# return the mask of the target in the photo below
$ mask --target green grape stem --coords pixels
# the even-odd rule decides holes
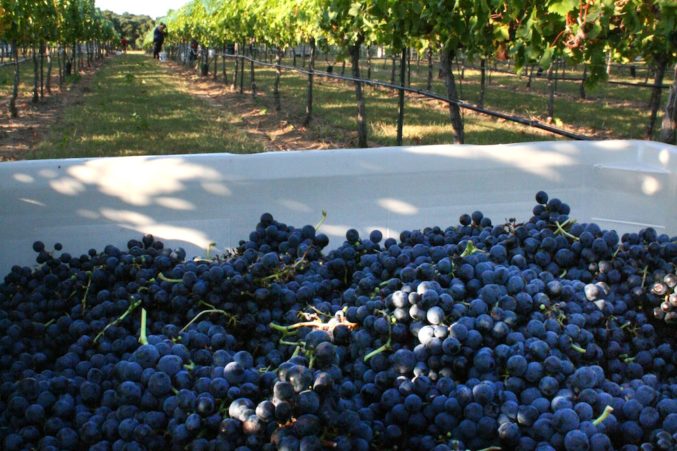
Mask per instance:
[[[138,340],[141,345],[146,345],[148,344],[147,333],[147,312],[145,308],[141,308],[141,320],[139,340]]]
[[[90,270],[87,274],[88,274],[88,279],[84,294],[81,302],[82,308],[82,313],[84,314],[86,307],[87,299],[91,285],[92,279],[92,274]]]
[[[562,223],[555,221],[556,229],[555,233],[560,234],[574,241],[578,241],[580,239],[579,238],[568,232],[563,228],[569,225],[571,225],[576,221],[572,221],[570,217],[569,219]]]
[[[578,352],[583,354],[586,353],[586,350],[580,346],[574,343],[572,343],[572,349],[573,349]]]
[[[607,405],[604,410],[602,414],[596,419],[593,422],[593,426],[597,426],[600,424],[609,417],[609,416],[614,410],[612,406]]]
[[[366,362],[373,357],[383,352],[391,349],[392,347],[391,342],[392,344],[392,328],[391,323],[395,318],[388,316],[386,312],[381,311],[388,320],[387,322],[388,326],[388,339],[385,344],[376,349],[369,353],[364,357],[363,361]]]
[[[293,275],[306,261],[307,256],[310,251],[310,248],[290,266],[284,266],[278,271],[270,275],[257,279],[256,278],[256,282],[264,284],[270,281],[274,281],[281,280],[285,277]]]
[[[370,359],[383,352],[391,349],[391,341],[389,338],[388,340],[385,344],[374,350],[368,354],[364,357],[363,361],[366,362]]]
[[[169,278],[162,273],[158,273],[158,279],[160,279],[162,281],[173,283],[179,283],[183,282],[183,279],[171,278]]]
[[[642,289],[644,289],[647,276],[648,276],[648,269],[649,269],[648,265],[644,267],[643,272],[642,281],[641,285]]]
[[[483,252],[481,249],[477,248],[473,242],[469,240],[466,245],[465,249],[461,255],[462,258],[474,254],[474,253]]]
[[[185,326],[179,331],[179,334],[183,333],[187,328],[203,315],[212,313],[216,313],[221,314],[227,317],[230,323],[235,317],[233,315],[223,310],[217,309],[211,309],[207,310],[204,310],[200,312]]]
[[[327,216],[327,213],[323,208],[321,218],[317,225],[315,226],[315,230],[318,231],[320,231],[319,230],[326,220]]]
[[[105,326],[103,330],[100,331],[94,339],[95,344],[102,335],[111,327],[118,324],[122,321],[131,313],[142,304],[140,300],[131,304],[125,312],[116,319],[111,322]]]

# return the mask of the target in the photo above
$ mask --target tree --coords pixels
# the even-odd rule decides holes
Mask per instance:
[[[669,92],[659,137],[660,141],[674,145],[677,144],[677,63],[674,67],[673,83]]]
[[[9,112],[11,117],[18,117],[18,111],[16,103],[18,95],[18,87],[20,80],[20,68],[18,56],[18,48],[20,44],[26,44],[30,43],[30,23],[28,19],[28,15],[30,10],[31,2],[27,0],[1,0],[4,14],[0,19],[1,26],[4,33],[3,39],[7,39],[12,45],[15,68],[15,72],[12,91],[9,104]]]
[[[380,3],[374,13],[378,18],[377,22],[378,26],[376,32],[378,44],[389,47],[394,55],[401,55],[400,74],[400,85],[405,86],[405,80],[408,49],[412,46],[414,37],[419,35],[421,22],[419,18],[422,8],[421,2],[414,0],[388,0]],[[404,109],[404,90],[399,90],[398,97],[397,145],[402,145],[403,137]]]
[[[482,2],[477,6],[484,10],[483,18],[488,14],[488,20],[478,23],[479,32],[475,34],[477,41],[477,52],[480,59],[480,89],[478,103],[479,107],[484,107],[484,103],[486,90],[486,70],[487,60],[494,57],[500,60],[504,60],[508,59],[508,48],[510,37],[510,26],[508,17],[504,14],[505,10],[503,3],[495,0]]]
[[[326,47],[326,41],[317,18],[322,15],[321,2],[317,0],[297,0],[296,11],[297,26],[295,27],[296,33],[296,42],[309,42],[311,52],[308,70],[306,97],[306,114],[303,123],[304,126],[308,126],[312,120],[313,104],[313,90],[315,63],[318,43],[319,42]]]
[[[323,12],[320,25],[325,33],[330,44],[336,45],[343,52],[350,54],[357,106],[358,147],[367,147],[367,134],[366,111],[359,68],[360,50],[363,44],[369,45],[376,41],[376,31],[379,25],[377,21],[378,17],[373,15],[376,1],[366,0],[321,0],[320,4]]]
[[[92,48],[94,41],[105,41],[114,38],[112,27],[106,25],[106,20],[94,6],[94,0],[0,0],[0,7],[2,11],[0,18],[0,40],[11,41],[14,52],[15,70],[14,84],[9,104],[10,116],[15,117],[19,114],[16,105],[20,76],[18,60],[18,47],[23,46],[33,49],[34,74],[33,85],[33,101],[37,102],[44,95],[42,73],[44,50],[50,43],[73,44],[73,64],[75,60],[78,40],[86,40]],[[40,57],[38,62],[38,48]]]
[[[617,6],[612,22],[616,33],[615,45],[621,55],[629,59],[640,57],[654,68],[654,83],[649,104],[650,108],[650,117],[645,134],[646,139],[650,139],[653,135],[657,114],[660,104],[662,86],[666,70],[677,62],[677,4],[672,0],[630,0]]]
[[[154,29],[155,23],[151,17],[144,15],[135,15],[127,13],[120,15],[105,9],[102,13],[104,18],[112,24],[114,29],[121,37],[125,37],[133,48],[141,48],[145,34],[150,30]]]
[[[464,128],[459,103],[458,93],[455,80],[451,66],[453,60],[462,50],[466,56],[471,56],[477,53],[477,36],[483,29],[489,18],[489,9],[485,8],[483,3],[472,0],[442,0],[435,2],[422,1],[418,42],[421,49],[430,47],[439,49],[441,66],[449,101],[449,108],[450,118],[454,132],[454,143],[464,144]]]
[[[259,4],[262,5],[260,22],[262,26],[259,35],[261,41],[267,44],[275,47],[275,61],[276,73],[273,88],[273,96],[276,110],[281,111],[281,102],[279,89],[281,77],[281,61],[283,56],[287,49],[291,48],[298,43],[296,30],[298,17],[300,10],[297,0],[267,0]]]

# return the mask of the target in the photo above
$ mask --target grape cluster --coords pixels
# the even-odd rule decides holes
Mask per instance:
[[[654,308],[653,313],[656,318],[663,321],[668,324],[677,324],[677,272],[673,272],[667,274],[661,278],[658,276],[658,281],[654,283],[648,295],[653,304],[659,304]]]
[[[401,232],[399,239],[385,238],[377,229],[364,238],[352,228],[341,246],[326,252],[329,241],[319,226],[293,227],[264,214],[246,241],[227,253],[187,261],[183,249],[170,249],[149,235],[129,241],[125,250],[111,245],[78,257],[36,241],[37,267],[13,267],[0,286],[0,441],[3,449],[142,450],[146,449],[237,450],[428,449],[437,451],[494,448],[528,450],[669,450],[677,448],[676,239],[649,229],[622,235],[571,219],[568,205],[539,191],[530,220],[496,225],[479,211],[460,216],[458,225]]]

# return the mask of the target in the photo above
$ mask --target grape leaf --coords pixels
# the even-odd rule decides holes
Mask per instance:
[[[568,12],[573,11],[578,5],[578,0],[560,0],[554,2],[548,6],[548,11],[552,13],[557,14],[564,17],[566,16]]]
[[[551,64],[555,49],[555,48],[556,47],[548,45],[544,51],[540,61],[539,60],[539,64],[543,69],[547,69],[550,65]]]

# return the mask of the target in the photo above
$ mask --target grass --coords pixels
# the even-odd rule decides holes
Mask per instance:
[[[19,98],[32,98],[33,93],[34,71],[32,58],[28,58],[19,64],[20,79],[18,92]],[[5,59],[4,65],[0,66],[0,98],[8,98],[12,92],[15,73],[15,68],[14,64],[7,64],[9,60]],[[54,59],[52,67],[51,80],[52,89],[58,89],[59,83],[58,68],[56,59]],[[45,58],[43,69],[43,76],[44,82],[46,85],[48,69],[47,61]],[[77,76],[67,76],[64,82],[69,83],[75,80]]]
[[[586,88],[587,101],[579,98],[579,90],[580,82],[559,80],[557,84],[554,110],[555,114],[555,121],[565,127],[582,129],[588,134],[614,137],[623,139],[632,138],[643,138],[650,114],[647,106],[651,93],[651,89],[636,87],[600,83],[593,87]],[[485,108],[546,121],[547,95],[547,80],[543,77],[533,77],[530,90],[526,86],[528,77],[491,71],[485,96]],[[468,68],[464,72],[462,81],[456,72],[461,99],[473,103],[479,102],[480,71]],[[633,78],[625,71],[614,69],[609,79],[643,84],[645,71],[638,69],[637,78]],[[426,88],[427,66],[423,61],[419,68],[412,66],[412,86]],[[372,74],[375,79],[390,80],[390,66],[383,68],[382,60],[373,65]],[[436,79],[438,67],[434,68],[433,91],[445,96],[445,90],[441,80]],[[582,77],[582,68],[567,68],[566,77]],[[505,63],[498,63],[498,69],[509,69]],[[670,74],[666,74],[665,84],[671,84]],[[665,102],[668,94],[664,93],[661,99]],[[515,123],[514,127],[521,127]]]
[[[248,133],[241,95],[234,92],[227,93],[225,107],[207,102],[190,93],[191,83],[174,73],[167,65],[162,65],[142,54],[130,54],[109,59],[93,77],[83,98],[66,109],[61,120],[51,128],[46,140],[37,145],[31,158],[60,158],[217,152],[249,153],[264,151],[262,140]],[[646,104],[651,91],[633,87],[602,84],[587,90],[589,100],[578,100],[578,82],[559,81],[555,107],[555,124],[565,128],[599,138],[643,138],[649,114]],[[355,97],[352,83],[316,77],[313,122],[304,131],[307,141],[329,143],[329,147],[351,147],[357,145]],[[484,105],[490,109],[544,121],[547,98],[546,79],[533,78],[531,90],[526,88],[526,78],[492,71]],[[454,142],[447,104],[407,94],[405,110],[404,145],[437,144]],[[556,135],[519,124],[465,111],[465,134],[467,144],[489,144],[562,139]],[[369,145],[376,146],[396,145],[397,93],[389,89],[365,87]],[[283,71],[281,86],[282,112],[273,118],[299,125],[305,115],[306,76],[292,71]],[[256,66],[257,95],[252,106],[263,114],[275,115],[272,93],[275,73],[273,68]],[[458,85],[462,99],[474,103],[479,99],[479,71],[468,67]],[[422,60],[420,66],[412,66],[411,86],[425,88],[428,67]],[[379,60],[372,64],[372,79],[390,80],[390,62]],[[25,95],[31,95],[32,65],[27,61],[22,68]],[[11,87],[12,66],[0,67],[0,95],[5,95],[3,77],[8,78]],[[444,95],[445,90],[435,67],[433,90]],[[249,90],[249,65],[246,66],[245,89]],[[611,78],[633,81],[628,75],[618,74]],[[567,76],[581,76],[575,68],[567,70]],[[233,75],[233,60],[228,62],[228,77]],[[320,61],[316,67],[325,70],[325,63]],[[340,65],[335,65],[335,74],[341,71]],[[642,83],[643,76],[633,80]],[[366,63],[361,73],[366,76]]]
[[[34,158],[65,158],[218,152],[247,153],[263,151],[262,145],[249,137],[238,126],[239,118],[192,95],[187,84],[156,61],[142,55],[127,54],[110,59],[93,77],[82,101],[66,109],[63,118],[51,130],[46,139],[36,147]]]
[[[588,100],[579,99],[579,82],[561,81],[557,83],[553,121],[556,126],[597,138],[642,139],[649,119],[647,104],[650,94],[650,89],[601,83],[594,87],[586,89]],[[319,78],[314,94],[315,121],[308,132],[319,140],[342,141],[347,135],[351,137],[351,144],[355,144],[355,104],[352,84]],[[547,122],[547,80],[543,77],[533,77],[531,90],[526,88],[527,78],[492,71],[485,96],[485,108]],[[452,142],[453,135],[446,106],[440,102],[435,102],[408,95],[405,108],[404,144],[431,144]],[[464,111],[466,144],[484,144],[561,139],[556,135],[514,123]],[[396,141],[397,96],[393,90],[367,88],[365,88],[370,145],[394,145]],[[303,116],[306,79],[304,75],[287,71],[283,73],[281,88],[283,108],[293,120],[300,121]],[[461,81],[457,75],[459,91],[462,99],[475,104],[479,99],[480,70],[467,68]],[[272,89],[275,70],[265,67],[256,67],[257,88],[265,97],[256,101],[272,110]],[[412,64],[411,85],[418,88],[426,88],[427,67],[424,61],[418,66]],[[376,60],[372,63],[372,79],[390,81],[390,61]],[[435,66],[432,91],[445,95],[444,83],[436,77],[439,67]],[[635,80],[627,74],[612,74],[612,80],[644,82],[641,71]],[[581,77],[580,68],[567,68],[566,77]],[[366,76],[366,61],[361,61],[362,76]],[[320,61],[316,66],[323,71],[327,64]],[[244,86],[248,86],[249,68],[248,64]],[[333,68],[336,73],[340,72],[340,64]],[[350,74],[349,63],[345,74]],[[672,81],[667,78],[664,83],[668,84]]]
[[[313,121],[307,132],[313,140],[328,141],[350,146],[357,145],[356,128],[356,104],[352,84],[318,77],[315,84]],[[405,122],[403,132],[403,144],[408,145],[452,143],[453,139],[453,130],[450,124],[448,109],[444,103],[425,100],[417,96],[408,96],[405,105]],[[466,144],[489,144],[557,139],[553,134],[475,114],[465,114]],[[369,144],[387,146],[396,144],[396,128],[398,105],[397,95],[394,91],[367,87],[365,91]],[[300,122],[304,116],[307,77],[294,72],[283,72],[280,88],[283,112],[295,122]],[[257,89],[261,95],[255,101],[270,111],[274,111],[272,96],[275,69],[264,67],[256,67]],[[245,77],[245,84],[247,88],[249,72]],[[232,76],[232,66],[229,65],[229,75]]]

